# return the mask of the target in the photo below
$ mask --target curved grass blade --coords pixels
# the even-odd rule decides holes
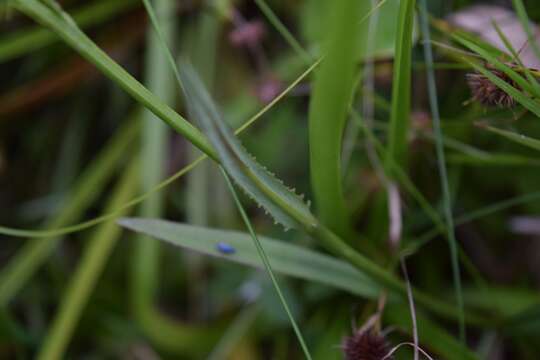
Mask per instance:
[[[540,48],[536,40],[536,34],[534,33],[523,2],[522,0],[512,0],[513,6],[518,16],[523,28],[527,35],[530,46],[532,46],[533,52],[540,61]]]
[[[341,163],[343,133],[347,118],[349,106],[352,100],[355,84],[356,63],[359,51],[364,47],[366,33],[364,24],[357,23],[357,17],[366,14],[370,8],[367,1],[346,0],[332,3],[332,11],[322,15],[328,17],[328,32],[323,45],[325,59],[315,77],[309,108],[309,138],[311,183],[317,208],[321,221],[333,231],[344,238],[351,238],[353,233],[350,223],[350,216],[343,193]]]
[[[534,76],[530,68],[525,66],[521,60],[518,52],[515,50],[510,41],[502,31],[495,20],[493,20],[492,24],[496,31],[499,37],[503,42],[508,51],[511,53],[514,62],[519,65],[524,72],[529,82],[535,90],[535,94],[540,94],[540,85],[538,81]]]

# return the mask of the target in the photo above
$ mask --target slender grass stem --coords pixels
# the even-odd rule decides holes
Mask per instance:
[[[257,249],[257,251],[267,271],[278,296],[285,310],[307,360],[311,360],[312,358],[301,332],[290,310],[286,300],[282,293],[282,292],[273,272],[270,262],[257,236],[245,211],[241,203],[228,175],[222,167],[221,170],[236,204],[239,212],[250,234]]]
[[[428,92],[430,105],[433,121],[435,136],[435,141],[438,163],[441,185],[443,194],[444,214],[447,232],[447,236],[449,244],[455,293],[458,310],[459,330],[460,338],[464,342],[466,338],[465,327],[465,312],[463,300],[461,280],[458,257],[458,248],[454,230],[454,222],[452,214],[452,209],[451,198],[446,167],[442,130],[441,129],[440,118],[437,100],[437,91],[435,77],[433,67],[433,57],[430,42],[430,34],[426,4],[425,0],[420,0],[419,3],[421,28],[424,39],[424,53],[426,65]]]
[[[393,71],[392,100],[390,119],[390,125],[389,138],[386,159],[386,163],[392,159],[396,164],[405,165],[407,157],[407,138],[409,130],[411,93],[411,64],[415,0],[404,0],[400,2],[397,35],[395,41],[395,57]],[[391,171],[387,169],[387,175],[391,177]]]
[[[255,0],[255,2],[259,8],[261,10],[268,20],[276,29],[287,42],[302,59],[306,64],[310,64],[313,60],[313,58],[301,45],[296,39],[289,31],[280,20],[264,0]]]

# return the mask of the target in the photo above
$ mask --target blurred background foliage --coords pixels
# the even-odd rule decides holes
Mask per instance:
[[[31,239],[3,236],[0,251],[0,358],[139,359],[297,359],[303,356],[271,282],[263,271],[204,256],[120,228],[113,220],[66,235]],[[161,122],[50,31],[4,4],[0,32],[0,225],[28,229],[57,229],[114,211],[197,158],[202,153]],[[459,342],[457,323],[417,310],[421,347],[438,358],[535,359],[539,357],[540,309],[540,218],[538,150],[474,125],[481,121],[540,140],[540,122],[531,112],[516,118],[520,110],[486,108],[477,103],[463,105],[471,96],[463,75],[471,71],[444,47],[435,47],[436,80],[457,238],[461,248],[463,293],[467,308],[494,318],[505,316],[503,324],[470,325],[465,345]],[[177,59],[188,58],[193,63],[230,125],[237,128],[286,88],[321,55],[334,2],[322,0],[206,1],[154,0],[154,8],[165,39]],[[183,115],[188,111],[142,3],[135,0],[58,1],[97,45],[162,100]],[[350,287],[279,276],[281,289],[315,359],[341,359],[341,340],[377,311],[377,295]],[[308,117],[313,80],[310,74],[239,137],[255,158],[308,199],[313,199],[310,175]],[[354,233],[351,244],[388,268],[394,267],[389,249],[385,186],[370,158],[368,137],[351,116],[344,132],[343,193]],[[116,214],[170,219],[199,226],[245,231],[226,185],[216,166],[208,160],[139,205]],[[369,26],[368,47],[354,54],[358,69],[369,68],[373,86],[356,86],[353,103],[383,145],[388,141],[395,42],[398,35],[399,1],[389,0],[377,10],[377,24]],[[450,302],[454,300],[450,258],[445,237],[415,196],[402,186],[403,229],[400,247],[406,255],[411,284]],[[410,130],[407,134],[408,160],[406,170],[410,181],[442,219],[443,208],[419,29],[416,25],[413,38]],[[318,244],[301,232],[285,231],[245,196],[241,197],[259,234],[322,252]],[[382,323],[392,345],[411,340],[410,312],[404,303],[388,301]],[[478,2],[465,0],[427,2],[433,18],[441,20]],[[532,22],[540,22],[540,4],[527,0],[524,5]],[[440,42],[449,40],[443,27],[434,26],[432,38]],[[413,358],[410,348],[397,351],[396,358]],[[502,0],[490,5],[512,10],[512,2]],[[273,14],[289,32],[290,39],[275,25]]]

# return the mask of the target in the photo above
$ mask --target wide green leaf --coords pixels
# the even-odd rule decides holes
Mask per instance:
[[[333,231],[342,237],[347,238],[352,237],[353,232],[350,225],[349,214],[343,192],[341,162],[343,133],[355,88],[357,67],[356,60],[358,50],[365,49],[367,26],[358,23],[357,17],[362,16],[368,12],[369,6],[367,2],[352,0],[334,2],[329,12],[319,14],[323,18],[327,18],[328,24],[328,30],[323,42],[324,60],[315,76],[309,107],[309,133],[311,182],[316,205],[321,221]]]
[[[382,288],[374,282],[366,275],[345,262],[320,253],[287,243],[261,236],[260,239],[274,271],[278,273],[324,284],[340,289],[365,298],[375,298]],[[187,249],[241,264],[257,267],[262,267],[262,263],[253,242],[248,234],[235,231],[216,230],[156,219],[126,218],[120,220],[119,224],[124,227]],[[219,246],[223,244],[232,247],[235,252],[228,254],[220,251]]]
[[[375,28],[374,41],[374,47],[364,51],[359,49],[357,55],[358,60],[374,57],[379,58],[392,57],[395,50],[395,39],[397,34],[398,24],[395,20],[398,16],[400,1],[390,0],[378,1],[376,6],[380,6],[377,24]],[[308,44],[320,44],[321,39],[324,37],[327,30],[327,25],[320,15],[327,13],[334,4],[332,1],[322,0],[309,0],[304,2],[304,15],[300,19],[301,34]],[[357,21],[361,21],[362,17],[356,14]]]

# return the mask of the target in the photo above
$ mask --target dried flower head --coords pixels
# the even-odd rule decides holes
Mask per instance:
[[[514,98],[496,85],[484,75],[479,73],[471,73],[466,75],[466,79],[473,96],[472,99],[486,106],[497,106],[503,108],[512,108],[515,104]],[[503,72],[493,68],[492,66],[487,65],[486,68],[492,72],[496,76],[506,82],[513,87],[518,88],[514,81]]]
[[[344,339],[342,343],[342,350],[346,360],[382,360],[389,352],[389,346],[384,336],[370,329],[358,331],[351,336]],[[385,358],[390,360],[394,358],[392,356]]]

